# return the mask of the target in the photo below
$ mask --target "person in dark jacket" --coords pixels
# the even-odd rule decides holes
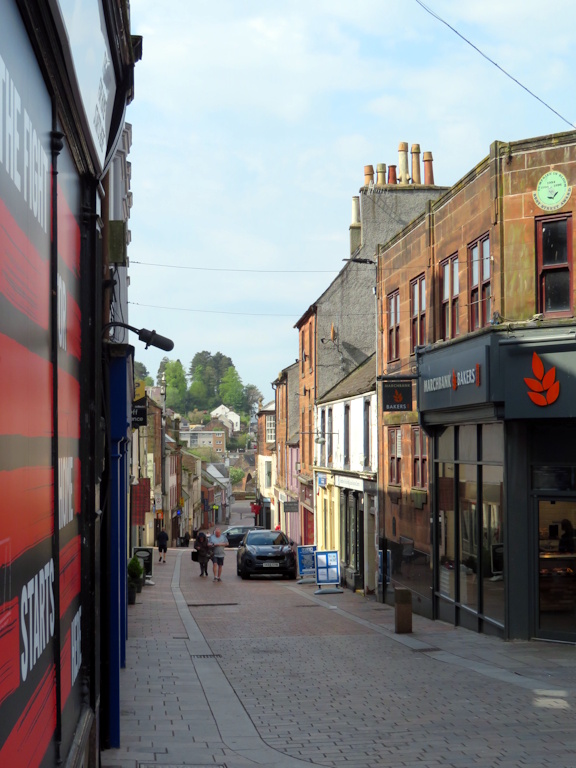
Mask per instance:
[[[168,535],[165,529],[161,529],[157,537],[158,548],[160,557],[159,558],[159,562],[163,562],[166,563],[166,559],[168,539]]]
[[[206,534],[201,530],[197,535],[194,545],[194,549],[198,551],[198,562],[200,566],[200,577],[208,576],[207,570],[207,566],[211,556],[211,551]]]

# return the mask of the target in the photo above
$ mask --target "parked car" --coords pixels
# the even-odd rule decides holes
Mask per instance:
[[[243,579],[247,579],[253,574],[267,575],[280,574],[291,579],[296,579],[296,557],[292,548],[293,544],[282,531],[259,529],[254,529],[247,532],[237,551],[237,573]]]
[[[240,525],[236,526],[231,526],[222,533],[228,539],[229,547],[238,547],[247,532],[255,528],[262,528],[261,526],[247,525]]]

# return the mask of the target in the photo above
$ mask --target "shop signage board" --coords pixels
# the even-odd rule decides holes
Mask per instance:
[[[132,426],[134,427],[147,426],[147,412],[146,397],[133,401],[132,408]]]
[[[315,576],[315,561],[314,557],[317,548],[316,545],[304,545],[297,547],[298,571],[300,578]]]
[[[287,513],[298,513],[299,507],[299,502],[297,501],[286,501],[284,504],[284,512]]]
[[[488,340],[478,345],[461,344],[423,353],[419,359],[418,394],[418,409],[424,412],[430,410],[456,408],[489,402],[489,373],[488,369],[489,351]]]
[[[401,412],[413,410],[412,380],[389,379],[382,381],[382,410],[386,412]]]
[[[319,588],[314,594],[327,593],[341,593],[344,591],[339,587],[340,581],[340,574],[339,555],[337,550],[331,551],[315,551],[315,564],[316,582]]]

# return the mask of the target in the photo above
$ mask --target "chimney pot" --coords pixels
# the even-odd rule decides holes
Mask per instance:
[[[396,165],[389,165],[388,168],[388,184],[397,184]]]
[[[365,165],[364,168],[364,186],[369,186],[374,180],[374,169],[372,165]]]
[[[385,186],[386,182],[386,164],[380,162],[377,166],[377,177],[376,186],[380,187]]]
[[[398,182],[402,185],[408,184],[410,179],[408,168],[408,142],[400,142],[398,149],[399,153],[399,162],[398,166],[399,170],[398,175]]]
[[[411,148],[412,160],[412,184],[421,184],[420,156],[420,144],[413,144]]]
[[[434,185],[433,161],[432,152],[424,152],[423,156],[424,172],[424,185]]]

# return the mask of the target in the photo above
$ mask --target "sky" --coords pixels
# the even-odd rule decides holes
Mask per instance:
[[[132,34],[143,35],[143,58],[135,67],[135,97],[125,116],[132,126],[131,182],[129,323],[173,338],[175,349],[167,353],[136,343],[136,357],[155,379],[162,357],[181,361],[186,373],[195,354],[204,350],[230,356],[244,384],[256,384],[267,402],[273,398],[272,381],[298,357],[297,321],[334,280],[348,256],[352,198],[364,183],[364,165],[398,164],[398,143],[416,144],[433,155],[435,184],[452,186],[488,154],[492,141],[511,141],[567,131],[576,123],[576,2],[557,0],[550,8],[538,0],[428,0],[424,7],[415,0],[248,0],[130,0]]]

